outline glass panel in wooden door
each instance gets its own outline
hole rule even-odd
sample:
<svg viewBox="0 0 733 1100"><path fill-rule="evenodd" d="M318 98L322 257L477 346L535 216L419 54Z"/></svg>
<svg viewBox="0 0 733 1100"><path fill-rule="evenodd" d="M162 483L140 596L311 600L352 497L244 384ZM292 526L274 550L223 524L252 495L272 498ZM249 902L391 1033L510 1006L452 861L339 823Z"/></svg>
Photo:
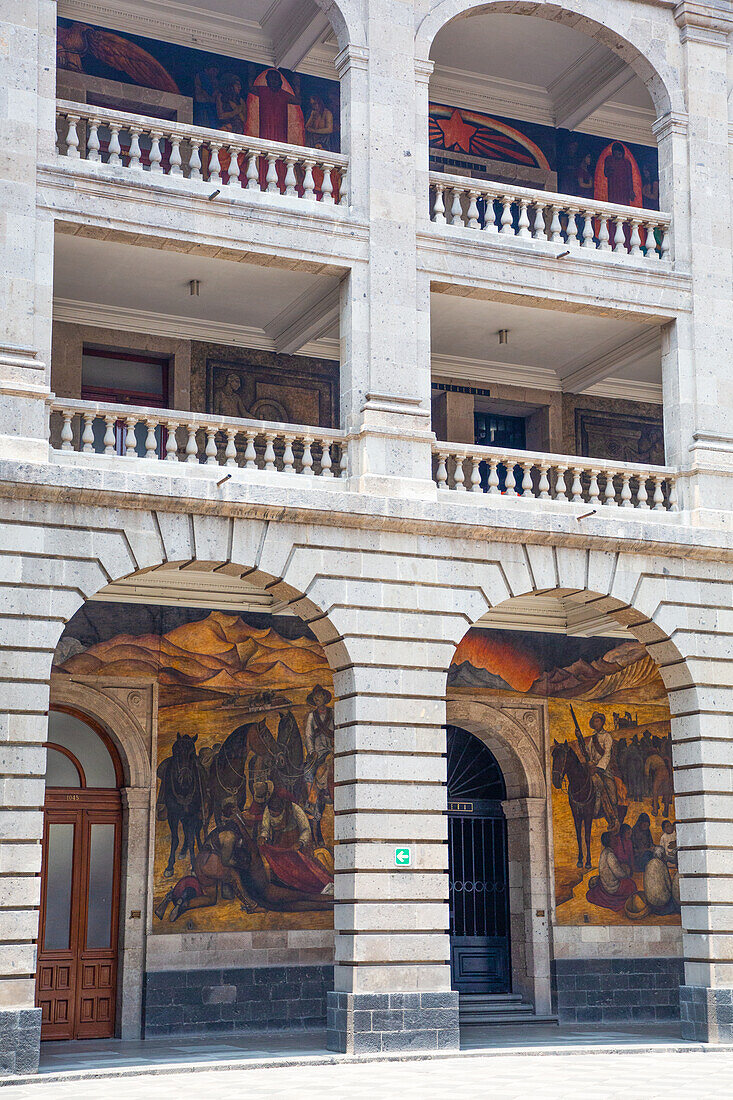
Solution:
<svg viewBox="0 0 733 1100"><path fill-rule="evenodd" d="M80 930L76 1038L110 1038L114 1033L117 957L117 925L120 816L113 811L87 810L85 814L85 857L84 864L85 910Z"/></svg>
<svg viewBox="0 0 733 1100"><path fill-rule="evenodd" d="M77 963L76 941L80 886L78 872L82 840L82 810L47 810L43 851L41 915L41 936L39 941L36 986L36 1002L42 1010L42 1029L44 1038L68 1039L74 1037Z"/></svg>

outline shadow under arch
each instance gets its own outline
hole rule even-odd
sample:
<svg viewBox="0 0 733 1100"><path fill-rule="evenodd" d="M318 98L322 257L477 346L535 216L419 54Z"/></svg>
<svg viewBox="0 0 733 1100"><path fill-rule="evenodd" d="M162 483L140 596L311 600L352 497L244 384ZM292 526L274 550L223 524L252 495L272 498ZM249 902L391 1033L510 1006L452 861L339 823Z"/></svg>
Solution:
<svg viewBox="0 0 733 1100"><path fill-rule="evenodd" d="M646 30L647 39L641 41L645 24L639 23L638 31L634 22L621 25L613 8L603 8L604 24L598 20L596 7L588 0L565 0L562 5L543 0L496 0L490 3L477 3L473 0L436 0L431 9L417 26L415 40L416 59L427 60L436 37L448 24L457 19L483 14L504 13L544 18L581 32L605 46L629 65L644 83L652 99L658 118L672 111L685 112L684 91L675 65L669 61L653 65L648 56L648 26Z"/></svg>

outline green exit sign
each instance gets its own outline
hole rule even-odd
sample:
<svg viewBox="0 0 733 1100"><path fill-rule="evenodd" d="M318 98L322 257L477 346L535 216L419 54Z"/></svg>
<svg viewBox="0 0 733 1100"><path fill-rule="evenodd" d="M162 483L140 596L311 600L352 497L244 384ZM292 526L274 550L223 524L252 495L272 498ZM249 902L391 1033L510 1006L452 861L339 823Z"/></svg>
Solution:
<svg viewBox="0 0 733 1100"><path fill-rule="evenodd" d="M412 858L411 847L396 847L394 860L397 867L407 867L411 866Z"/></svg>

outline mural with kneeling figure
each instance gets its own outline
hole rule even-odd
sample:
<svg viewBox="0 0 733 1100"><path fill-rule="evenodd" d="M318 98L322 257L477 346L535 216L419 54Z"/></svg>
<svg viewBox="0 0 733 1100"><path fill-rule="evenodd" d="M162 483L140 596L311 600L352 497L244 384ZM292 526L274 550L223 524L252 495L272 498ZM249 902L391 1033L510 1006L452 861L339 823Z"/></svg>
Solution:
<svg viewBox="0 0 733 1100"><path fill-rule="evenodd" d="M333 922L333 684L325 654L305 623L294 617L99 601L86 604L69 623L55 655L54 673L84 678L154 679L158 686L153 933L163 934L180 932L332 928Z"/></svg>

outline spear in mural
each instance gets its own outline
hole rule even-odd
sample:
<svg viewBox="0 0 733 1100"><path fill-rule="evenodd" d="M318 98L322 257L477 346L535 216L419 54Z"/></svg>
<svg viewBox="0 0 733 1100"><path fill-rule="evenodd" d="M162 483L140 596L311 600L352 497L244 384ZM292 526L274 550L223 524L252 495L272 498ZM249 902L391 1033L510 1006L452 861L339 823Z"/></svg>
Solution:
<svg viewBox="0 0 733 1100"><path fill-rule="evenodd" d="M603 776L599 776L600 781L598 788L600 796L600 801L610 827L615 829L618 825L618 819L616 811L607 790ZM586 763L590 769L592 765L587 744L583 735L576 715L572 704L569 704L577 736L577 740Z"/></svg>

